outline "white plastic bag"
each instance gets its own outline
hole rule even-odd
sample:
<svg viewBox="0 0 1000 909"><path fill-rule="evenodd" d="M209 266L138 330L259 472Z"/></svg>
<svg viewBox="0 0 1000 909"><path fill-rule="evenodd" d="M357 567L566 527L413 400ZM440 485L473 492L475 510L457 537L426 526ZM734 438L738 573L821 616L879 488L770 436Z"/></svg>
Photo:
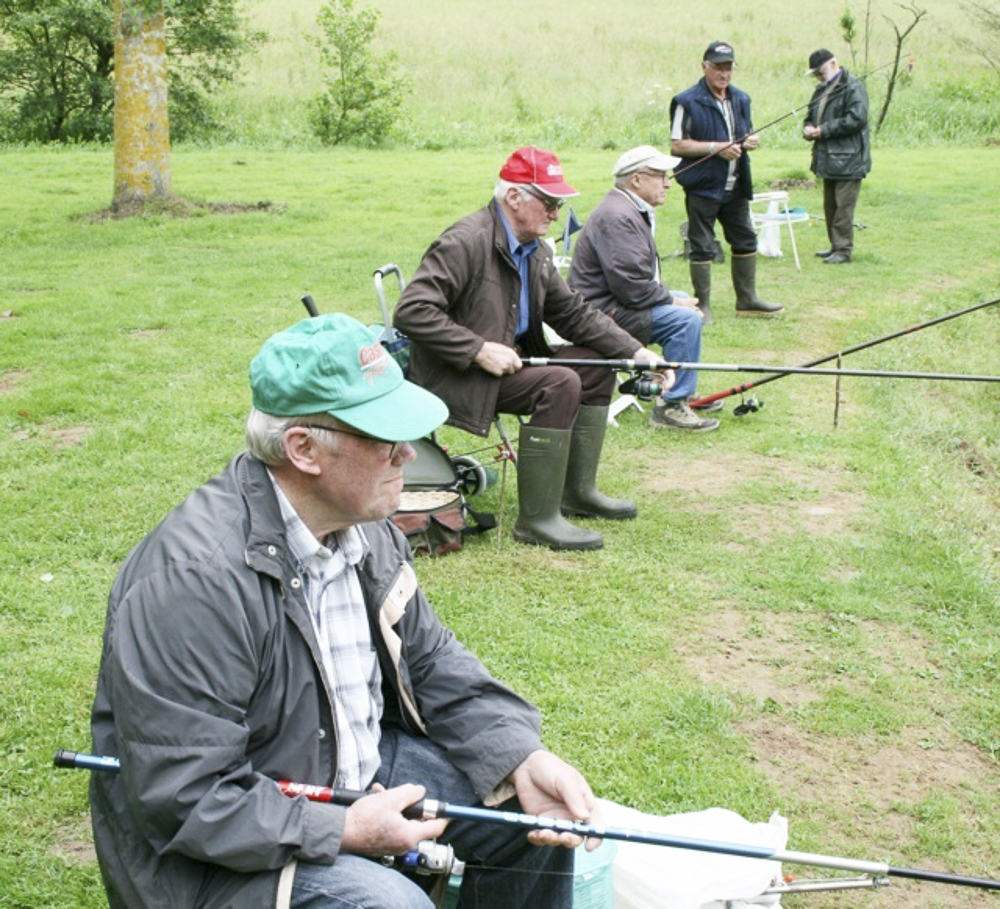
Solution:
<svg viewBox="0 0 1000 909"><path fill-rule="evenodd" d="M780 906L780 894L762 896L763 891L782 876L779 862L622 841L618 841L618 849L613 866L615 909L723 909L728 899L731 906ZM723 808L712 808L700 812L663 816L650 815L602 799L599 803L603 822L607 825L653 832L680 837L763 847L777 850L786 848L788 823L784 817L774 813L768 823L751 823L736 813Z"/></svg>
<svg viewBox="0 0 1000 909"><path fill-rule="evenodd" d="M782 257L780 229L781 225L781 212L777 201L770 201L766 213L762 219L762 226L758 238L758 245L757 250L759 254L768 257Z"/></svg>

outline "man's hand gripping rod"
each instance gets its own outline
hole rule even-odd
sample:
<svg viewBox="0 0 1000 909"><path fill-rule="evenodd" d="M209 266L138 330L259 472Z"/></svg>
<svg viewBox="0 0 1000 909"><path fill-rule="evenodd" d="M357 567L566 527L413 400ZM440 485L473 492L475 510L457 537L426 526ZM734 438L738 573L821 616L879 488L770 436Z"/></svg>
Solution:
<svg viewBox="0 0 1000 909"><path fill-rule="evenodd" d="M551 830L571 833L584 838L595 837L757 859L853 871L879 876L890 876L1000 891L1000 880L984 879L917 869L895 867L884 863L763 847L683 837L658 833L492 809L455 805L435 799L424 799L405 809L404 816L414 820L445 819L467 820L516 826L528 830ZM305 797L311 800L348 806L369 793L281 781L276 784L289 797ZM60 749L55 758L55 766L117 772L121 769L118 759L68 752Z"/></svg>

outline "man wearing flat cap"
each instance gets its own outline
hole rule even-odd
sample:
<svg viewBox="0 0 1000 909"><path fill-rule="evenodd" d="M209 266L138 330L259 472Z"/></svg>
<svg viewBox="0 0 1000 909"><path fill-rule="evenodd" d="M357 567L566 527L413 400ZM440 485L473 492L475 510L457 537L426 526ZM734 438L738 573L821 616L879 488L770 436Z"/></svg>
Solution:
<svg viewBox="0 0 1000 909"><path fill-rule="evenodd" d="M121 774L92 774L91 800L94 841L111 909L189 909L232 906L325 909L432 909L423 888L378 860L437 837L468 862L460 905L493 909L572 906L572 851L580 838L550 830L528 834L506 826L407 819L402 812L424 796L462 804L482 803L556 817L588 818L595 802L585 779L541 744L538 711L498 681L443 627L417 584L406 540L387 518L399 507L404 465L416 457L410 441L435 429L448 413L440 399L408 382L372 332L346 315L309 318L270 338L250 366L253 406L246 424L247 450L177 507L130 553L111 590L92 723L94 749L121 760ZM280 780L371 792L347 807L287 797L278 786Z"/></svg>
<svg viewBox="0 0 1000 909"><path fill-rule="evenodd" d="M850 262L853 254L853 238L854 216L862 181L871 169L870 141L868 123L868 99L864 82L839 65L831 50L819 49L810 55L806 74L815 76L819 83L809 104L803 127L803 138L813 143L811 169L823 181L825 222L830 246L827 250L816 254L827 264L844 264Z"/></svg>
<svg viewBox="0 0 1000 909"><path fill-rule="evenodd" d="M660 358L569 288L554 264L551 247L541 242L567 198L579 194L565 180L560 162L553 153L531 146L517 149L502 166L491 203L450 227L431 245L397 305L393 325L411 339L411 380L439 395L450 407L449 423L470 432L486 436L495 413L529 416L519 435L517 472L519 509L514 539L555 549L590 550L603 546L601 533L570 524L564 514L625 520L636 516L635 504L606 496L594 486L616 374L605 366L571 367L557 365L523 368L522 357L561 359L629 358L654 361ZM569 343L551 347L543 331L546 324Z"/></svg>
<svg viewBox="0 0 1000 909"><path fill-rule="evenodd" d="M713 41L702 55L703 78L696 84L671 100L671 153L686 159L674 176L684 189L691 251L690 271L694 294L706 309L710 304L715 221L719 222L731 251L731 275L736 294L736 315L741 316L776 316L783 310L782 306L765 302L756 295L757 241L749 206L754 194L748 152L759 147L759 138L753 131L750 96L731 85L735 58L733 47L725 41Z"/></svg>
<svg viewBox="0 0 1000 909"><path fill-rule="evenodd" d="M669 290L662 280L655 238L655 208L665 201L669 186L668 171L680 162L647 144L625 152L612 167L613 186L588 217L575 246L568 282L594 307L607 314L620 326L642 342L659 344L667 361L696 362L700 356L702 321L699 299ZM697 373L681 370L674 385L658 399L649 423L654 427L692 431L709 431L719 427L716 419L695 413L686 401L696 393Z"/></svg>

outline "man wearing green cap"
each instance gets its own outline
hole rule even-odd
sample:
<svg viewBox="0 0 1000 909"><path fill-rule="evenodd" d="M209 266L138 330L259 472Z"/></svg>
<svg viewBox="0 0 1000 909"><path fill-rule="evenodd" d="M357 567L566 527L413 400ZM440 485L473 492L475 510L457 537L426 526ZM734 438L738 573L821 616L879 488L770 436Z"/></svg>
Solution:
<svg viewBox="0 0 1000 909"><path fill-rule="evenodd" d="M507 804L515 810L587 819L595 801L582 775L541 746L538 711L495 679L442 625L417 585L408 546L387 517L398 508L405 464L416 456L408 441L432 432L448 415L442 401L406 380L370 330L344 315L304 320L269 339L250 367L253 407L246 426L247 449L167 516L130 554L111 589L92 723L94 749L121 759L121 774L93 774L91 800L95 844L111 909L246 906L324 909L428 909L432 903L414 882L373 858L401 854L423 840L438 837L468 861L460 905L489 909L572 906L572 851L579 839L568 834L461 822L407 820L402 811L425 795L459 804ZM279 779L373 792L347 808L284 796Z"/></svg>
<svg viewBox="0 0 1000 909"><path fill-rule="evenodd" d="M568 287L553 262L551 249L541 241L567 198L578 194L565 180L558 157L531 145L512 152L499 174L491 203L447 229L429 248L397 306L394 323L412 342L410 373L413 381L441 396L450 408L449 424L485 436L495 413L508 413L530 417L520 434L517 471L519 510L513 533L516 540L560 550L594 550L604 545L601 533L571 524L564 515L631 520L637 513L634 503L604 495L595 485L616 373L603 366L569 367L555 364L523 370L522 357L557 359L629 358L656 362L659 357ZM568 343L551 346L545 333L546 324Z"/></svg>

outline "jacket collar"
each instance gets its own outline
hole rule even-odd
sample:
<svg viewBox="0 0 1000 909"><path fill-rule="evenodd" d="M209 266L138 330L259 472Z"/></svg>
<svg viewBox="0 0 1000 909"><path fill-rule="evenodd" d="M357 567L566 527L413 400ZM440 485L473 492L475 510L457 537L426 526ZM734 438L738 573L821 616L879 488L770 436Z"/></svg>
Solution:
<svg viewBox="0 0 1000 909"><path fill-rule="evenodd" d="M264 464L251 454L243 453L237 457L235 468L237 484L245 502L249 525L246 548L246 563L250 568L281 580L284 576L287 556L287 542L284 523L276 495Z"/></svg>

